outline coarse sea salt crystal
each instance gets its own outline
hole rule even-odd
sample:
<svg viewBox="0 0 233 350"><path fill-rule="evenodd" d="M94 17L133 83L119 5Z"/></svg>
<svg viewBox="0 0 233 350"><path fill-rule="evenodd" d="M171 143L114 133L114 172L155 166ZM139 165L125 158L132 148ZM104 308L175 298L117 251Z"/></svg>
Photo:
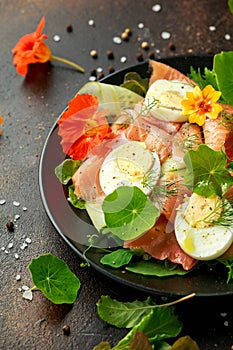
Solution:
<svg viewBox="0 0 233 350"><path fill-rule="evenodd" d="M89 81L93 82L91 81L96 81L96 77L94 76L90 76L89 79Z"/></svg>
<svg viewBox="0 0 233 350"><path fill-rule="evenodd" d="M23 292L23 298L31 301L33 297L32 295L32 291L31 290L27 290Z"/></svg>
<svg viewBox="0 0 233 350"><path fill-rule="evenodd" d="M21 280L21 277L18 273L16 276L16 280L19 281Z"/></svg>
<svg viewBox="0 0 233 350"><path fill-rule="evenodd" d="M56 35L53 36L53 40L56 42L58 42L62 39L61 38L60 36L56 34Z"/></svg>
<svg viewBox="0 0 233 350"><path fill-rule="evenodd" d="M163 31L161 34L162 39L166 39L164 40L170 39L171 35L169 32Z"/></svg>
<svg viewBox="0 0 233 350"><path fill-rule="evenodd" d="M215 31L216 29L216 27L214 26L209 26L209 30L211 31Z"/></svg>
<svg viewBox="0 0 233 350"><path fill-rule="evenodd" d="M13 205L17 207L21 205L20 204L18 201L13 201Z"/></svg>
<svg viewBox="0 0 233 350"><path fill-rule="evenodd" d="M161 10L161 5L160 4L156 4L152 6L152 11L156 12L160 12Z"/></svg>
<svg viewBox="0 0 233 350"><path fill-rule="evenodd" d="M6 200L5 199L1 199L0 201L0 205L2 205L6 203Z"/></svg>
<svg viewBox="0 0 233 350"><path fill-rule="evenodd" d="M23 250L27 247L27 243L23 242L25 243L23 243L20 245L20 249Z"/></svg>
<svg viewBox="0 0 233 350"><path fill-rule="evenodd" d="M120 37L116 36L114 37L113 38L113 43L118 44L118 45L122 43L122 39Z"/></svg>
<svg viewBox="0 0 233 350"><path fill-rule="evenodd" d="M138 24L138 28L141 29L145 28L144 27L144 22L143 24L142 22Z"/></svg>
<svg viewBox="0 0 233 350"><path fill-rule="evenodd" d="M122 63L125 63L127 60L128 59L124 56L123 55L120 59L121 64Z"/></svg>
<svg viewBox="0 0 233 350"><path fill-rule="evenodd" d="M19 213L18 215L17 213L14 217L14 220L18 220L20 217Z"/></svg>
<svg viewBox="0 0 233 350"><path fill-rule="evenodd" d="M16 252L14 255L15 259L19 259L19 256Z"/></svg>
<svg viewBox="0 0 233 350"><path fill-rule="evenodd" d="M230 40L231 39L231 35L229 34L225 34L225 36L224 36L226 40Z"/></svg>
<svg viewBox="0 0 233 350"><path fill-rule="evenodd" d="M13 246L13 243L11 241L8 245L8 247L10 250Z"/></svg>
<svg viewBox="0 0 233 350"><path fill-rule="evenodd" d="M95 24L95 23L94 19L90 19L88 22L89 27L90 26L94 26Z"/></svg>
<svg viewBox="0 0 233 350"><path fill-rule="evenodd" d="M102 73L103 72L103 68L101 67L97 67L96 69L97 73Z"/></svg>
<svg viewBox="0 0 233 350"><path fill-rule="evenodd" d="M30 238L28 236L25 240L26 243L29 244L32 242Z"/></svg>
<svg viewBox="0 0 233 350"><path fill-rule="evenodd" d="M22 288L22 290L27 291L25 290L29 290L29 287L25 285L23 285Z"/></svg>

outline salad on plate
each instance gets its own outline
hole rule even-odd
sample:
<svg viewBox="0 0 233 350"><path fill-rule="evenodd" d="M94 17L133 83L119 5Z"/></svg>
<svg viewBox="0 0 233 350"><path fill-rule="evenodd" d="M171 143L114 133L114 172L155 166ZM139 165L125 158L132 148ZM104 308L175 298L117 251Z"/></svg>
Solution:
<svg viewBox="0 0 233 350"><path fill-rule="evenodd" d="M201 265L211 266L221 264L227 267L226 282L232 284L233 274L233 96L233 76L230 70L233 59L233 52L223 52L214 56L213 69L195 70L192 67L188 76L161 62L149 60L150 72L147 79L134 72L127 73L124 80L120 86L96 82L90 82L84 85L69 103L67 108L58 120L58 132L66 159L55 168L55 173L60 182L68 188L68 201L76 208L86 210L98 233L98 238L103 236L111 239L111 246L106 246L105 253L100 263L115 268L124 268L132 273L161 277L189 273ZM94 236L89 243L95 247Z"/></svg>

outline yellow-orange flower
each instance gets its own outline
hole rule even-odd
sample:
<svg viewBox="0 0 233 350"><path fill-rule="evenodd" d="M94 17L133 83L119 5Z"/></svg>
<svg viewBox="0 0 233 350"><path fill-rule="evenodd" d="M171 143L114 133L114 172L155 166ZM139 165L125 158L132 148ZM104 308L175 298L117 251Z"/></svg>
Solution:
<svg viewBox="0 0 233 350"><path fill-rule="evenodd" d="M211 85L207 85L202 91L197 85L192 92L187 92L186 95L187 99L185 99L181 102L183 107L183 115L189 115L189 123L196 123L201 126L205 123L206 118L215 119L217 118L219 114L223 109L220 104L216 103L219 99L221 95L221 92L215 90Z"/></svg>
<svg viewBox="0 0 233 350"><path fill-rule="evenodd" d="M0 116L0 123L1 125L4 121L3 117ZM0 128L0 136L2 134L2 130Z"/></svg>

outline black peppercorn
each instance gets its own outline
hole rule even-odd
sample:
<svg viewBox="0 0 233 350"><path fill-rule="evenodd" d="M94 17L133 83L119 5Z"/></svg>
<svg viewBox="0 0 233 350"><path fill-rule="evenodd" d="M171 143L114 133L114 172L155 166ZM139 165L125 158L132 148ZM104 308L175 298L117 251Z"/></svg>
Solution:
<svg viewBox="0 0 233 350"><path fill-rule="evenodd" d="M6 225L7 229L11 232L15 231L14 230L14 223L12 221L8 221Z"/></svg>

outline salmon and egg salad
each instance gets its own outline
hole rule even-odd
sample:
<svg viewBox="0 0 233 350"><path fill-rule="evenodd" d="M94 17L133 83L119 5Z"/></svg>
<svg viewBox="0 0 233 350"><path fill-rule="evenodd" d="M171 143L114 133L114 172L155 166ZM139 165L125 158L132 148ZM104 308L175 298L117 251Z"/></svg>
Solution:
<svg viewBox="0 0 233 350"><path fill-rule="evenodd" d="M185 270L190 270L200 261L208 261L222 257L233 257L233 213L231 196L233 185L232 169L228 166L233 160L233 140L231 116L233 112L233 107L219 102L220 92L209 85L202 89L192 80L177 70L165 64L151 60L149 64L151 69L151 73L145 95L141 96L123 87L116 87L118 99L113 112L109 103L113 101L111 87L101 83L87 83L70 102L67 109L58 121L63 152L70 158L79 163L71 175L73 195L87 211L95 227L101 233L103 227L114 227L113 234L118 230L116 222L108 224L105 213L106 200L120 189L137 188L150 202L156 209L152 221L148 226L139 224L132 236L130 231L124 235L124 224L120 219L122 246L129 249L141 249L153 258L160 260L167 260L180 266ZM125 215L124 209L119 207L122 203L123 194L115 205L118 216ZM130 226L134 227L133 218ZM126 195L125 202L129 200ZM129 104L124 103L129 100Z"/></svg>

